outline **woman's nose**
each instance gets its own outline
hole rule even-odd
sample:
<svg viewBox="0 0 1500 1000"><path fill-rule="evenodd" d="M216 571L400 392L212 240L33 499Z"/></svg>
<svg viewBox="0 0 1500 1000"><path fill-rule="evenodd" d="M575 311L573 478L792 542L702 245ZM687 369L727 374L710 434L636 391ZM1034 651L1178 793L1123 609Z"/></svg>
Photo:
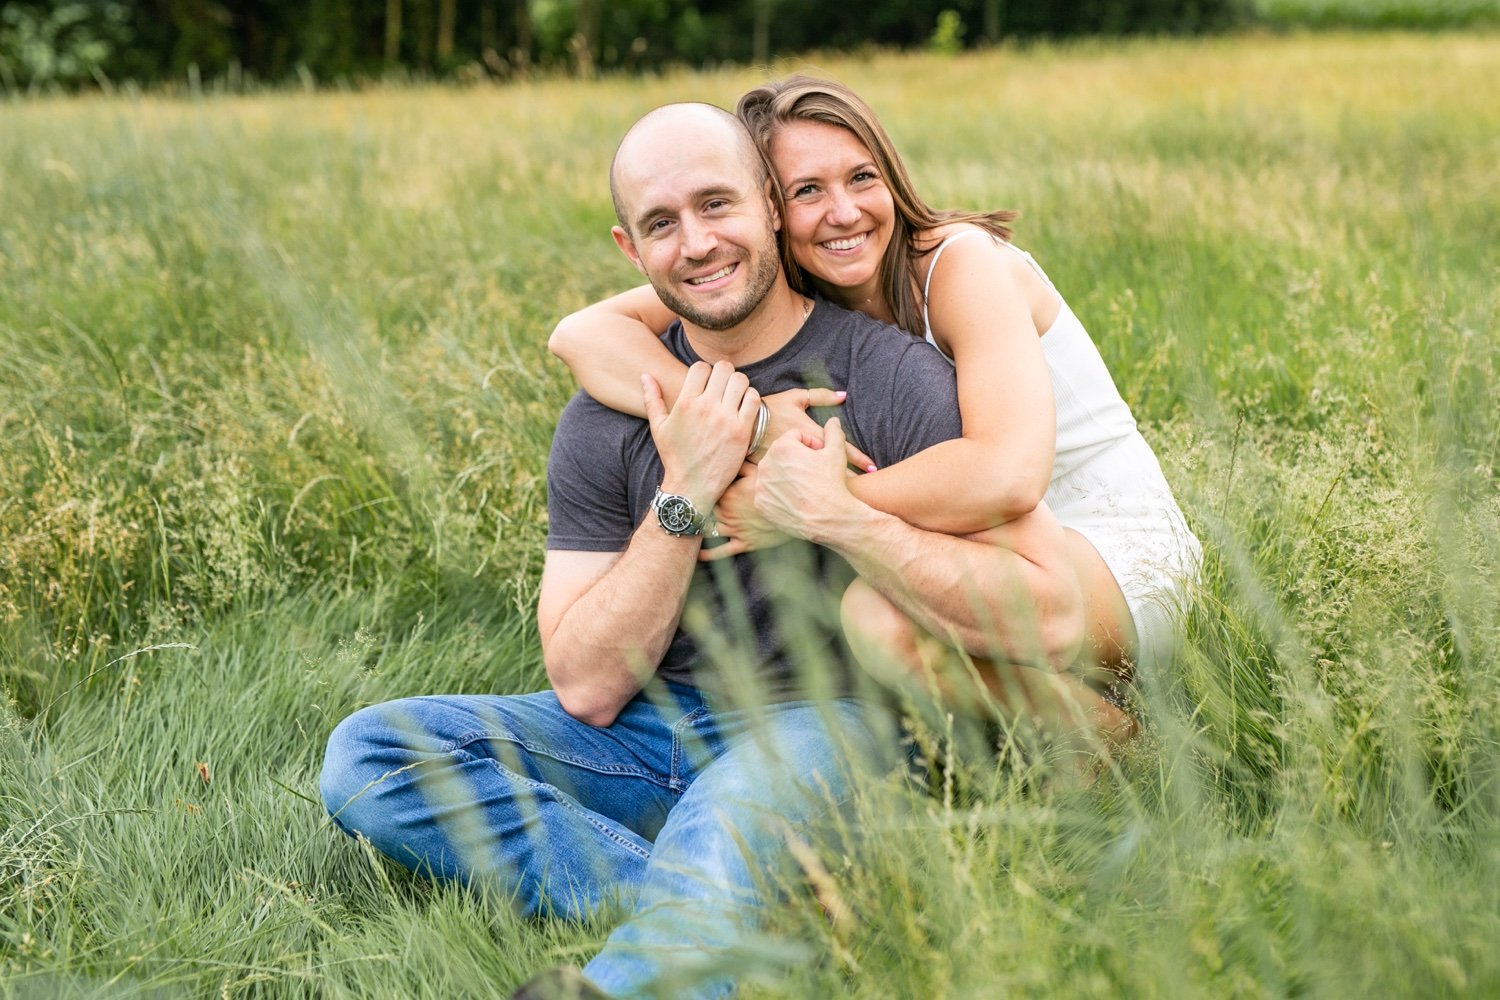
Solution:
<svg viewBox="0 0 1500 1000"><path fill-rule="evenodd" d="M836 189L830 192L831 199L827 217L830 224L835 225L849 225L857 221L860 215L859 209L846 190Z"/></svg>

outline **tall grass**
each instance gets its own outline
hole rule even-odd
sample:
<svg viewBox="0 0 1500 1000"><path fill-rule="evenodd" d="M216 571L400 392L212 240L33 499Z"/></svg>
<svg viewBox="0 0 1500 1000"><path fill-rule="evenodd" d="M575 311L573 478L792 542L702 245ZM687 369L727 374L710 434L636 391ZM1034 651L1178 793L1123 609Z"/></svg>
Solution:
<svg viewBox="0 0 1500 1000"><path fill-rule="evenodd" d="M761 77L741 71L640 81L174 101L143 99L13 102L0 109L0 879L0 996L494 996L540 966L588 955L614 917L583 926L517 921L503 901L410 879L331 830L313 799L323 741L335 721L362 704L419 692L534 690L544 684L531 615L545 529L542 474L552 423L572 384L542 345L554 317L635 279L610 243L605 170L616 139L639 112L669 99L731 100ZM891 56L823 63L881 111L933 203L1023 208L1017 241L1035 252L1084 319L1165 464L1209 556L1177 669L1142 683L1149 732L1128 757L1088 788L1069 782L1034 743L919 711L918 745L943 765L931 795L873 779L816 898L795 890L769 913L765 953L810 959L754 989L768 996L1481 995L1500 992L1500 811L1496 720L1500 718L1500 412L1494 404L1500 311L1500 39L1439 34L1038 47L950 59Z"/></svg>

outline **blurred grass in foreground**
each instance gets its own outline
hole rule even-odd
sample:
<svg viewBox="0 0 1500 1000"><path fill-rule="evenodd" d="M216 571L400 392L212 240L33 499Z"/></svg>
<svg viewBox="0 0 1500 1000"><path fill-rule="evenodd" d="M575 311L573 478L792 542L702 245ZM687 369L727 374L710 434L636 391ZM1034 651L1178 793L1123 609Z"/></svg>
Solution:
<svg viewBox="0 0 1500 1000"><path fill-rule="evenodd" d="M635 279L610 242L605 170L616 139L640 112L671 99L732 100L762 76L737 71L642 81L189 101L104 99L8 103L0 114L0 754L0 995L492 996L540 966L589 954L608 928L519 923L501 903L406 878L331 830L310 798L326 732L358 705L424 691L532 691L543 684L531 613L542 549L545 447L572 382L542 346L556 316ZM931 202L1023 209L1017 242L1035 252L1090 328L1208 547L1208 569L1179 670L1144 686L1151 731L1119 769L1080 790L1018 734L1001 755L971 752L983 732L925 714L924 752L951 759L933 797L872 783L844 849L820 860L844 908L836 921L802 892L772 911L765 954L812 956L767 996L1480 995L1500 992L1500 808L1496 719L1500 719L1500 411L1492 397L1500 346L1500 37L1436 35L1224 40L1006 49L959 59L883 56L813 65L852 84L882 113Z"/></svg>

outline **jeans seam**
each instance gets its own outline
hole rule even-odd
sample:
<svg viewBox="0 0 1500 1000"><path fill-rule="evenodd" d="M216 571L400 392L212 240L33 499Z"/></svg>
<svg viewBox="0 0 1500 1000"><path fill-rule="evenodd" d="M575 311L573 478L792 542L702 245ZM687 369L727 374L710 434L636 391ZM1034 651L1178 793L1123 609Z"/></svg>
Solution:
<svg viewBox="0 0 1500 1000"><path fill-rule="evenodd" d="M618 834L615 830L603 823L570 801L553 785L531 779L512 770L491 757L489 762L499 771L508 777L533 789L548 793L552 801L578 816L608 838L645 860L651 860L651 854L634 843Z"/></svg>
<svg viewBox="0 0 1500 1000"><path fill-rule="evenodd" d="M532 754L550 758L600 774L629 776L643 778L668 787L673 787L672 775L665 777L651 769L628 766L616 766L602 765L588 759L560 752L553 749L536 745L509 732L494 732L486 730L478 730L463 734L442 748L442 752L452 754L477 741L502 741L514 744Z"/></svg>
<svg viewBox="0 0 1500 1000"><path fill-rule="evenodd" d="M680 776L682 755L682 732L702 718L709 715L709 708L701 706L683 716L672 728L671 765L668 786L673 792L681 793L689 784Z"/></svg>

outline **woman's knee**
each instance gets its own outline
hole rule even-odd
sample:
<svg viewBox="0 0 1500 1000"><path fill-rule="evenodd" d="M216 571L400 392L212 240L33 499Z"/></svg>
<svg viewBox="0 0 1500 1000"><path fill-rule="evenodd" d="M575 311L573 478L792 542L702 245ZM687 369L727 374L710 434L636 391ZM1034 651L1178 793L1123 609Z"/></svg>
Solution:
<svg viewBox="0 0 1500 1000"><path fill-rule="evenodd" d="M1040 641L1048 663L1056 671L1066 670L1078 661L1084 647L1086 628L1083 597L1080 589L1075 586L1059 595L1053 605L1041 615L1038 628Z"/></svg>
<svg viewBox="0 0 1500 1000"><path fill-rule="evenodd" d="M916 625L894 604L862 580L855 580L846 590L841 602L841 622L844 633L855 653L863 660L872 655L881 655L906 660L916 656L919 633Z"/></svg>

